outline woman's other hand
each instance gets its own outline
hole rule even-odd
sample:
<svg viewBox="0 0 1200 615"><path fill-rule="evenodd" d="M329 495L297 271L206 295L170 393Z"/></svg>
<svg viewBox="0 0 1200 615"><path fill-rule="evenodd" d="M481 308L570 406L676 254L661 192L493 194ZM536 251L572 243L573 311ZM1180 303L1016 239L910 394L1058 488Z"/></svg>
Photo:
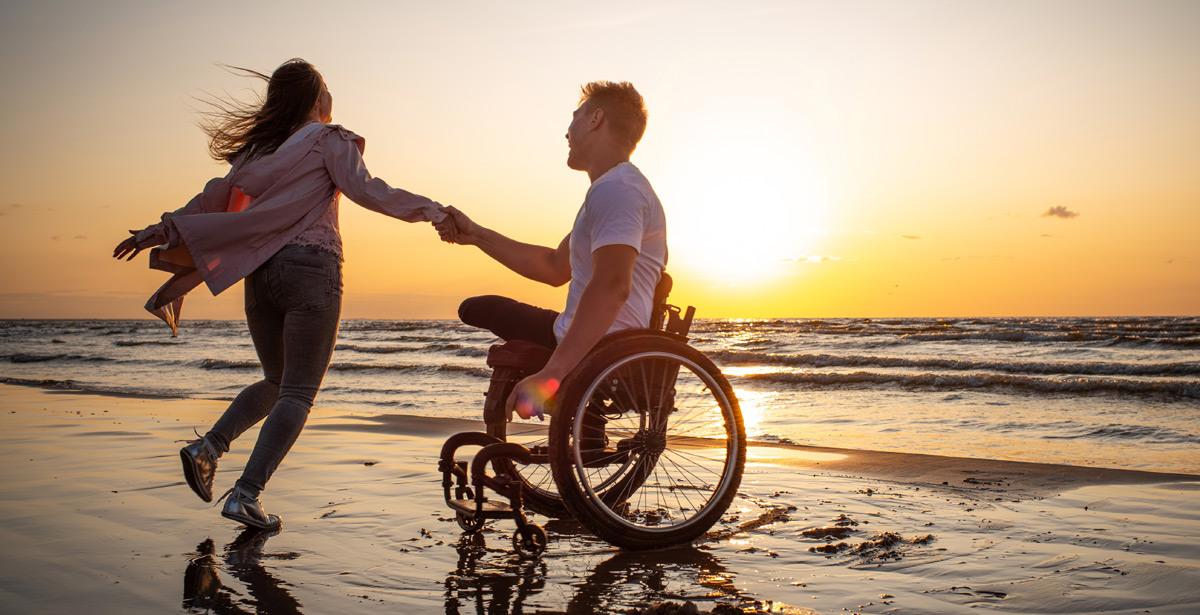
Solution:
<svg viewBox="0 0 1200 615"><path fill-rule="evenodd" d="M161 244L159 233L153 233L149 232L155 227L149 227L142 231L128 230L131 236L125 239L116 246L113 253L113 257L117 259L123 258L127 261L131 260L135 257L142 251L148 248Z"/></svg>
<svg viewBox="0 0 1200 615"><path fill-rule="evenodd" d="M136 231L129 229L130 236L119 243L114 250L113 257L119 260L123 258L127 261L132 259L144 249L139 247L136 238Z"/></svg>

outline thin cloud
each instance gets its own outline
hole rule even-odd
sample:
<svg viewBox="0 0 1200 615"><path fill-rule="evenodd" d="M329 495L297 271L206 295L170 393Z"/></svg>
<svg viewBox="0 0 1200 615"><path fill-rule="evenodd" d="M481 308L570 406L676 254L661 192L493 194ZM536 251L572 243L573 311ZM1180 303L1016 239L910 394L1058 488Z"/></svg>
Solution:
<svg viewBox="0 0 1200 615"><path fill-rule="evenodd" d="M1071 210L1064 206L1054 206L1045 211L1042 215L1042 217L1055 217L1065 219L1070 219L1079 216L1079 213Z"/></svg>

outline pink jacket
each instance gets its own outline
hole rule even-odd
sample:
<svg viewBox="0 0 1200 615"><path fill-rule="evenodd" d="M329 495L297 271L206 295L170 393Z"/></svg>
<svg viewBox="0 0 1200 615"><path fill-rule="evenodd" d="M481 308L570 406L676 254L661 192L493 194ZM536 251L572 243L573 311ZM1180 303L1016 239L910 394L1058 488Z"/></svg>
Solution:
<svg viewBox="0 0 1200 615"><path fill-rule="evenodd" d="M248 162L235 161L226 177L209 180L204 189L182 208L162 215L162 221L136 233L139 245L167 244L150 251L150 267L172 273L172 277L152 295L144 308L167 323L177 336L183 296L203 282L215 296L256 270L264 262L322 216L340 192L368 209L410 222L441 221L445 216L439 204L425 197L390 187L381 179L371 177L361 158L366 140L338 125L327 125L280 151Z"/></svg>

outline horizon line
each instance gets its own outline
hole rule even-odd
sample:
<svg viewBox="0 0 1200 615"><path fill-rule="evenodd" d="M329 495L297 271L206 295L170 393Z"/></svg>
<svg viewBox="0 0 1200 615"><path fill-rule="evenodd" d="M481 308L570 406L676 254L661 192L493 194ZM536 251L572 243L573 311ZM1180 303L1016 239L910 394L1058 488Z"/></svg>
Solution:
<svg viewBox="0 0 1200 615"><path fill-rule="evenodd" d="M984 316L980 315L925 315L921 316L907 315L885 316L774 316L752 317L696 317L694 321L740 320L749 321L854 319L865 320L920 319L1004 319L1037 318L1067 319L1072 318L1200 318L1200 313L1194 314L1111 314L1077 315L1049 315L1021 314ZM28 317L0 317L0 322L11 321L101 321L124 322L139 321L154 322L154 318L107 318L85 317L54 317L50 318ZM339 321L440 321L455 322L458 318L387 318L355 317L353 318L340 318ZM223 322L246 321L242 318L192 318L183 322Z"/></svg>

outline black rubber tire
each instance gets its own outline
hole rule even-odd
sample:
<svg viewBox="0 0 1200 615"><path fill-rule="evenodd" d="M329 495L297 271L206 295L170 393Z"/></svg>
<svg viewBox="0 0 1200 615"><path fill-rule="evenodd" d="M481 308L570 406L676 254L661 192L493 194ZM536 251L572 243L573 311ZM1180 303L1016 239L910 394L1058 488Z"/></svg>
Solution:
<svg viewBox="0 0 1200 615"><path fill-rule="evenodd" d="M544 529L538 525L527 525L527 533L523 533L519 528L515 531L512 538L514 549L521 558L535 558L540 556L544 551L548 543L548 536Z"/></svg>
<svg viewBox="0 0 1200 615"><path fill-rule="evenodd" d="M485 523L484 519L472 517L468 517L465 513L456 510L455 517L456 522L463 531L468 534L473 534L481 531Z"/></svg>
<svg viewBox="0 0 1200 615"><path fill-rule="evenodd" d="M704 534L720 519L737 493L744 469L746 450L745 429L738 402L731 386L716 365L701 352L689 346L677 337L651 331L623 333L606 339L584 359L560 389L558 409L551 420L550 455L551 467L559 493L568 511L579 521L599 537L613 545L630 550L646 550L688 543ZM733 426L741 446L734 451L733 478L724 494L696 520L676 530L656 531L639 531L617 522L599 509L574 479L574 455L570 445L575 413L592 382L611 366L624 358L646 352L663 352L685 358L700 368L719 387L729 403L733 420Z"/></svg>

